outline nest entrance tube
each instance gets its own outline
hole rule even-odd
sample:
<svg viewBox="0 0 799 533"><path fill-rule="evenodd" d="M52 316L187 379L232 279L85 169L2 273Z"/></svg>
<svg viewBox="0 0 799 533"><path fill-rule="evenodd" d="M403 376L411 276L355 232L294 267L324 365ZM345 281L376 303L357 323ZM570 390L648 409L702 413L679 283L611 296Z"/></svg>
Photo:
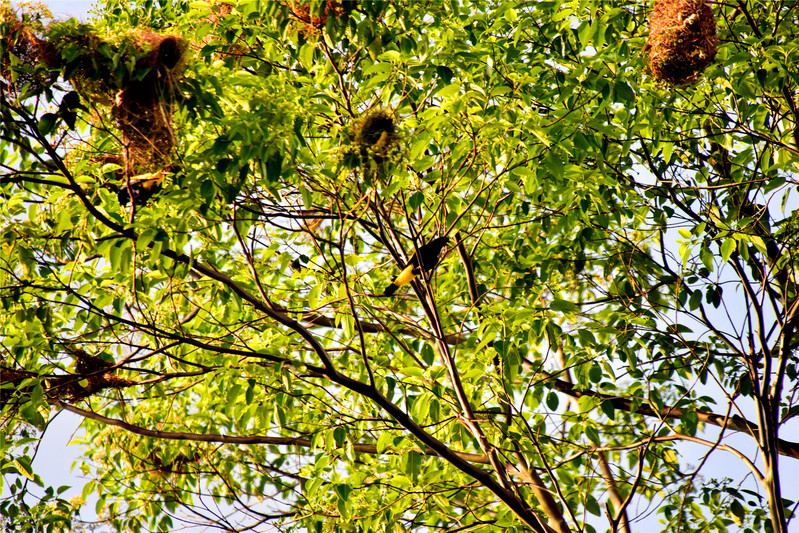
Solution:
<svg viewBox="0 0 799 533"><path fill-rule="evenodd" d="M697 77L714 59L717 51L716 44L716 23L711 9L706 0L657 0L650 16L650 32L646 48L649 56L648 67L654 77L674 85L680 85L694 82Z"/></svg>

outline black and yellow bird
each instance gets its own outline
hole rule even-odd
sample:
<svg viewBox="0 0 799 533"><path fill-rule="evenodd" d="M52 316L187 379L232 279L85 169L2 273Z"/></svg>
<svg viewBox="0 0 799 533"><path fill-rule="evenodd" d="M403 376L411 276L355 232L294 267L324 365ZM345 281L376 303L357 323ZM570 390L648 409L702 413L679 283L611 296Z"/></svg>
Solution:
<svg viewBox="0 0 799 533"><path fill-rule="evenodd" d="M129 182L120 188L117 194L118 200L121 206L126 206L132 199L134 205L143 206L156 193L160 191L164 182L166 174L163 170L155 173L149 173L143 174L130 178Z"/></svg>
<svg viewBox="0 0 799 533"><path fill-rule="evenodd" d="M383 296L391 296L402 286L408 283L423 271L428 272L435 268L439 262L441 250L445 247L450 238L443 236L432 240L420 247L408 263L394 280L385 290Z"/></svg>

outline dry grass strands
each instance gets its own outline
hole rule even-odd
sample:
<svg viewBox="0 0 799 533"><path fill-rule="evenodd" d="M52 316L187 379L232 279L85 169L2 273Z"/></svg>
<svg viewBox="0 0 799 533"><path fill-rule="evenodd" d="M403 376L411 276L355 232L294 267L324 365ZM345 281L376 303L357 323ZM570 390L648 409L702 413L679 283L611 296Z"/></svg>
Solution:
<svg viewBox="0 0 799 533"><path fill-rule="evenodd" d="M234 4L222 1L213 1L211 6L211 10L207 18L208 22L212 24L216 24L226 16L231 14L235 8Z"/></svg>
<svg viewBox="0 0 799 533"><path fill-rule="evenodd" d="M658 0L655 4L650 17L650 31L646 50L649 55L649 69L654 77L674 85L686 84L694 81L697 77L713 60L716 54L716 25L712 11L706 0Z"/></svg>

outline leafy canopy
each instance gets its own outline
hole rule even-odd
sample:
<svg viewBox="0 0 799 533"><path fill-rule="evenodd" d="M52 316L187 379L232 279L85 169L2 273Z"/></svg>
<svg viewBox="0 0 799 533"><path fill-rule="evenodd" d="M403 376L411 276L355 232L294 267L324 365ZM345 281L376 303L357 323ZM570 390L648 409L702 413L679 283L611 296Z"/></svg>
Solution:
<svg viewBox="0 0 799 533"><path fill-rule="evenodd" d="M797 18L793 3L761 0L711 5L718 29L718 55L693 84L674 87L655 81L646 69L647 5L615 0L517 1L167 2L107 0L90 25L2 7L0 170L0 330L2 334L2 511L8 531L76 527L83 502L95 499L99 519L115 529L167 531L185 524L287 531L730 531L786 531L796 507L783 476L799 456L788 429L797 425L797 215ZM83 417L83 496L67 501L66 487L52 488L31 463L53 416L61 410ZM381 294L419 247L441 234L451 237L440 265L388 298ZM722 455L741 469L708 470L709 458Z"/></svg>

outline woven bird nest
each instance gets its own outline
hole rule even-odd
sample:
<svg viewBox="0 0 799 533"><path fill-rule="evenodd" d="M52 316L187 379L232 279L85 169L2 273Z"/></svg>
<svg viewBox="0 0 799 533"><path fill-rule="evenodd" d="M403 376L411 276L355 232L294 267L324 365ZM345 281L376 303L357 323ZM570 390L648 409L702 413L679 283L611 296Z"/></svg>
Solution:
<svg viewBox="0 0 799 533"><path fill-rule="evenodd" d="M112 110L113 115L122 134L123 143L126 148L126 171L135 174L164 168L170 163L175 141L172 125L172 115L174 98L173 85L180 76L185 59L186 44L176 36L150 33L141 33L137 43L150 51L136 63L137 70L147 72L143 79L130 82L117 92Z"/></svg>
<svg viewBox="0 0 799 533"><path fill-rule="evenodd" d="M36 35L44 29L40 20L31 21L25 14L21 17L10 7L3 5L0 9L0 77L15 94L22 88L29 84L31 92L39 93L55 81L57 75L46 68L53 64L55 53L54 49Z"/></svg>
<svg viewBox="0 0 799 533"><path fill-rule="evenodd" d="M380 164L386 161L396 151L399 139L393 116L384 110L378 110L364 117L355 127L352 134L356 145L363 160L373 158L376 163Z"/></svg>
<svg viewBox="0 0 799 533"><path fill-rule="evenodd" d="M58 51L60 64L50 66L63 70L65 77L85 99L101 105L110 105L123 144L122 165L129 176L161 170L170 164L175 141L172 125L172 115L176 97L176 83L186 67L188 43L175 35L162 35L147 31L129 32L110 40L98 34L92 26L67 21L52 30L48 43Z"/></svg>
<svg viewBox="0 0 799 533"><path fill-rule="evenodd" d="M674 85L686 84L694 81L697 77L713 60L717 52L716 41L716 25L712 11L706 0L657 0L651 13L649 38L646 49L649 55L649 69L654 77Z"/></svg>
<svg viewBox="0 0 799 533"><path fill-rule="evenodd" d="M332 16L336 18L341 18L353 10L357 4L357 0L324 0L321 11L314 13L311 9L311 3L307 1L301 2L297 2L291 1L288 5L292 17L297 20L302 31L307 35L320 32L325 27L328 17Z"/></svg>

